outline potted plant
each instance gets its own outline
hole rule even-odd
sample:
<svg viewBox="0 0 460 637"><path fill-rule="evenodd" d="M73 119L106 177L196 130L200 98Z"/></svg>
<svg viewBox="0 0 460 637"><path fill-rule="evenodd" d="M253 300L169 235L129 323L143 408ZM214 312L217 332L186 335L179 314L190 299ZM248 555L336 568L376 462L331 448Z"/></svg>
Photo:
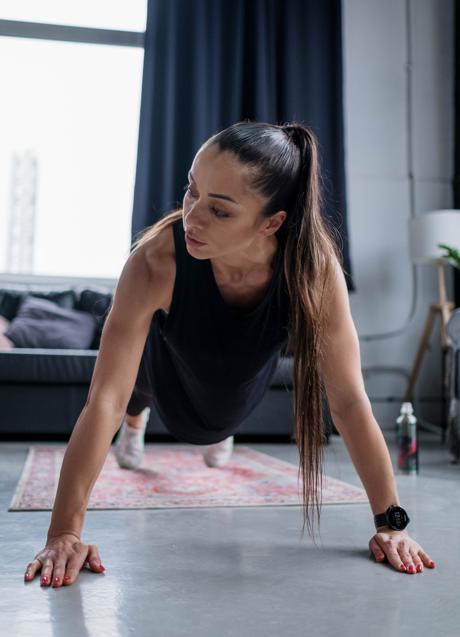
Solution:
<svg viewBox="0 0 460 637"><path fill-rule="evenodd" d="M447 258L452 265L460 270L460 252L454 248L451 247L445 244L438 244L438 247L445 249L448 252L441 257Z"/></svg>

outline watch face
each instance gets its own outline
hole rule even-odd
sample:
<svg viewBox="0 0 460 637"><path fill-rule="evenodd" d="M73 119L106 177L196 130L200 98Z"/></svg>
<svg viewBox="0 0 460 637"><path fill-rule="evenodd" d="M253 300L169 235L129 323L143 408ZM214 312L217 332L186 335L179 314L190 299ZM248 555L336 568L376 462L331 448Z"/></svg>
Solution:
<svg viewBox="0 0 460 637"><path fill-rule="evenodd" d="M408 516L406 512L402 507L397 506L393 506L389 508L387 513L390 525L392 528L400 530L404 529L407 525L409 521Z"/></svg>

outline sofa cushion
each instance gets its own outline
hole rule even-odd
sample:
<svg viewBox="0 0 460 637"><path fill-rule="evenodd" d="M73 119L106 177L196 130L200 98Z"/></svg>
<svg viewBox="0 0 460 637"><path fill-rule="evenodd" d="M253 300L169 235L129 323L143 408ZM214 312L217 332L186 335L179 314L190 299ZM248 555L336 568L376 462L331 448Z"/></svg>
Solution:
<svg viewBox="0 0 460 637"><path fill-rule="evenodd" d="M114 294L102 289L93 288L91 289L85 289L81 290L79 297L75 305L75 309L91 313L95 318L97 325L93 341L90 346L90 349L99 349L101 336L103 327L112 302L113 295Z"/></svg>
<svg viewBox="0 0 460 637"><path fill-rule="evenodd" d="M0 314L10 321L15 317L20 306L26 297L31 296L38 298L43 298L53 302L60 307L69 309L74 308L77 300L77 294L75 290L66 288L62 290L38 289L30 290L26 285L19 288L4 288L0 289Z"/></svg>
<svg viewBox="0 0 460 637"><path fill-rule="evenodd" d="M0 351L0 382L13 383L22 383L26 385L31 383L76 384L89 385L91 380L97 356L97 352L93 350L71 349L48 349L36 348L32 349L24 348L15 348L10 350Z"/></svg>
<svg viewBox="0 0 460 637"><path fill-rule="evenodd" d="M26 296L20 306L15 317L6 331L5 336L13 341L15 347L32 348L47 348L64 349L69 348L80 349L88 349L93 340L97 325L96 320L91 314L79 310L62 308L55 303L46 299L33 296Z"/></svg>

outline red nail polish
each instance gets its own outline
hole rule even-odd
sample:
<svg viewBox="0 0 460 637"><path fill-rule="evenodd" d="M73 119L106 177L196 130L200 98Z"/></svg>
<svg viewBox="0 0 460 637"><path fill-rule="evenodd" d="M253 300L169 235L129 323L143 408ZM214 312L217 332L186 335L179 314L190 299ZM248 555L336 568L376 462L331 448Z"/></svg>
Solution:
<svg viewBox="0 0 460 637"><path fill-rule="evenodd" d="M70 577L68 576L64 576L64 581L66 582L70 581Z"/></svg>
<svg viewBox="0 0 460 637"><path fill-rule="evenodd" d="M400 570L406 571L406 566L403 564L401 564L400 568L402 569Z"/></svg>

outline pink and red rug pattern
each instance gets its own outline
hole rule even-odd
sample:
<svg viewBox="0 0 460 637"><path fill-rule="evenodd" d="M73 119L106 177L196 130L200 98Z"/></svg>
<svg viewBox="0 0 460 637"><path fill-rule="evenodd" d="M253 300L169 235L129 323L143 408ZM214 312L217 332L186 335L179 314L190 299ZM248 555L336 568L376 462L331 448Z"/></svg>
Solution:
<svg viewBox="0 0 460 637"><path fill-rule="evenodd" d="M298 477L298 466L242 445L235 445L232 456L225 466L217 468L206 467L200 446L185 445L180 443L147 445L142 465L136 470L123 469L119 467L111 447L91 494L87 509L129 509L195 507L259 506L302 505L301 484ZM52 510L66 445L46 446L36 445L30 447L21 476L9 507L9 511L28 510ZM322 504L367 503L368 499L364 489L325 475L323 479Z"/></svg>

